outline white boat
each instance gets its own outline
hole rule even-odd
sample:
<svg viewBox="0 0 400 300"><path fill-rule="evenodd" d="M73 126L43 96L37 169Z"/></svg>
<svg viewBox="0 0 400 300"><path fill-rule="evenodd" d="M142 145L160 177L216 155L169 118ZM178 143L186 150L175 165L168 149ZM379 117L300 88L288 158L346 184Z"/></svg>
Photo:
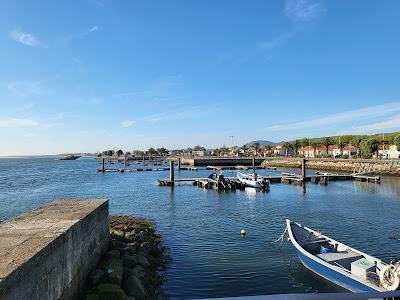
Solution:
<svg viewBox="0 0 400 300"><path fill-rule="evenodd" d="M289 237L297 252L299 258L304 266L324 278L353 292L366 292L377 291L381 292L398 290L400 281L400 262L392 262L388 264L377 258L357 250L337 241L309 228L305 227L300 224L286 220L286 223Z"/></svg>
<svg viewBox="0 0 400 300"><path fill-rule="evenodd" d="M238 180L246 186L256 188L265 188L269 186L269 181L262 178L258 178L256 173L255 175L255 173L251 175L245 174L238 172L237 175Z"/></svg>

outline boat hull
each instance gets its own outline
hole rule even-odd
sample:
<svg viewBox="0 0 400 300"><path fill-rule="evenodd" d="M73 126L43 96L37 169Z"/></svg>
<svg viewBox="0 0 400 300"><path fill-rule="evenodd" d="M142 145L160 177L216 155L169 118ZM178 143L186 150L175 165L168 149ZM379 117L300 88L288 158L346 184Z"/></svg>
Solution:
<svg viewBox="0 0 400 300"><path fill-rule="evenodd" d="M374 289L366 285L343 274L338 272L335 270L321 264L317 261L307 256L303 252L296 248L297 255L304 266L315 273L324 278L344 288L353 292L364 292L379 291L378 289Z"/></svg>

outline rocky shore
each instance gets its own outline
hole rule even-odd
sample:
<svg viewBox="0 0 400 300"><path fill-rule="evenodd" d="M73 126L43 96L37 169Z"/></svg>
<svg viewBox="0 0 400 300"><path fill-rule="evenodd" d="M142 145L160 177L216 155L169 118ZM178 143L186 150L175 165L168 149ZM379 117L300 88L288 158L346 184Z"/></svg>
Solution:
<svg viewBox="0 0 400 300"><path fill-rule="evenodd" d="M366 161L368 160L342 159L311 159L307 161L307 168L319 170L342 172L368 172L377 175L400 176L400 165L398 161L383 160L385 161L374 160ZM267 158L262 164L262 166L269 167L278 167L301 168L301 158Z"/></svg>
<svg viewBox="0 0 400 300"><path fill-rule="evenodd" d="M124 216L110 216L110 240L109 251L103 256L98 265L89 276L87 286L87 290L83 299L88 300L121 300L144 299L167 299L160 289L165 279L160 273L165 269L169 262L169 257L166 250L162 244L162 239L160 235L156 233L155 224L142 218L136 218Z"/></svg>

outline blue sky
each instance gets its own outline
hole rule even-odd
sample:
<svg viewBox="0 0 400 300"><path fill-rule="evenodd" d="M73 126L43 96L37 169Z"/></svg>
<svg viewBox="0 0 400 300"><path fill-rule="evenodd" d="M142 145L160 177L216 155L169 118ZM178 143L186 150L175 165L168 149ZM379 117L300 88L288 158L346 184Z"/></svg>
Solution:
<svg viewBox="0 0 400 300"><path fill-rule="evenodd" d="M116 1L94 0L66 1L14 1L0 1L0 155L45 154L78 151L96 151L110 148L128 150L162 146L173 148L201 145L212 147L233 143L240 145L257 138L277 141L304 137L356 133L390 132L400 130L400 34L399 1L347 1L297 0L275 1Z"/></svg>

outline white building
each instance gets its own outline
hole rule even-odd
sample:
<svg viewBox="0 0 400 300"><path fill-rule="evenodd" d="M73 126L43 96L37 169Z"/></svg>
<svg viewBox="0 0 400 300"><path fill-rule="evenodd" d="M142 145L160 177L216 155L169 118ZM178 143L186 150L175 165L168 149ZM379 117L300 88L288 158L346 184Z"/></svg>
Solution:
<svg viewBox="0 0 400 300"><path fill-rule="evenodd" d="M398 151L397 146L393 145L390 145L389 149L385 150L378 150L378 156L383 157L381 158L386 158L391 159L400 158L400 151Z"/></svg>

